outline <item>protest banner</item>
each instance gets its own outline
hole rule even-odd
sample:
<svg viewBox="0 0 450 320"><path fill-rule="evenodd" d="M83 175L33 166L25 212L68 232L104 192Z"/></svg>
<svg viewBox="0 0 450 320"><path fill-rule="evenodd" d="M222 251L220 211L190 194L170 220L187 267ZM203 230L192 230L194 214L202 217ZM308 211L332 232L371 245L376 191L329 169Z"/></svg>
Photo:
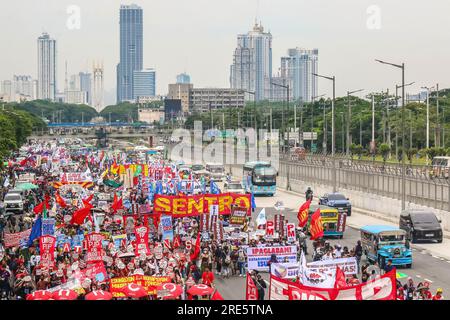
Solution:
<svg viewBox="0 0 450 320"><path fill-rule="evenodd" d="M291 243L295 242L296 238L296 227L294 223L287 223L286 226L287 240L290 244Z"/></svg>
<svg viewBox="0 0 450 320"><path fill-rule="evenodd" d="M19 247L21 241L27 241L31 233L31 228L28 230L16 233L4 233L4 244L5 248L18 247Z"/></svg>
<svg viewBox="0 0 450 320"><path fill-rule="evenodd" d="M135 255L139 257L142 253L146 255L150 254L150 250L148 244L148 228L144 226L140 226L135 228L135 234L136 238L135 243Z"/></svg>
<svg viewBox="0 0 450 320"><path fill-rule="evenodd" d="M270 220L268 220L266 224L266 236L274 237L274 233L275 229L274 224L275 226L274 221Z"/></svg>
<svg viewBox="0 0 450 320"><path fill-rule="evenodd" d="M43 218L42 221L42 235L54 235L55 229L55 219L51 218Z"/></svg>
<svg viewBox="0 0 450 320"><path fill-rule="evenodd" d="M231 205L236 205L240 207L245 207L247 210L247 215L251 215L251 195L247 194L246 195L229 193L223 193L225 194L211 195L213 194L204 195L182 196L177 196L155 195L154 206L154 212L173 215L175 217L198 216L202 213L208 213L211 205L218 205L219 215L231 215Z"/></svg>
<svg viewBox="0 0 450 320"><path fill-rule="evenodd" d="M308 268L322 273L326 272L330 272L331 270L335 270L337 266L344 272L346 276L350 276L358 274L357 262L355 257L350 257L348 258L332 259L328 260L312 262L307 264Z"/></svg>
<svg viewBox="0 0 450 320"><path fill-rule="evenodd" d="M163 284L171 281L171 277L157 276L152 276L135 275L127 277L115 278L110 279L110 291L115 298L125 297L125 295L122 291L122 289L129 284L133 283L141 286L146 290L148 295L153 295L157 294L157 287Z"/></svg>
<svg viewBox="0 0 450 320"><path fill-rule="evenodd" d="M299 274L299 265L296 261L296 263L272 263L271 266L271 274L272 274L277 277L284 279L295 279Z"/></svg>
<svg viewBox="0 0 450 320"><path fill-rule="evenodd" d="M114 244L114 247L119 250L122 246L125 247L126 247L127 243L127 236L126 234L122 234L120 235L116 235L112 236L112 240Z"/></svg>
<svg viewBox="0 0 450 320"><path fill-rule="evenodd" d="M248 272L247 271L246 280L246 299L244 300L258 300L259 298L258 291L256 286L253 280Z"/></svg>
<svg viewBox="0 0 450 320"><path fill-rule="evenodd" d="M103 282L107 280L108 276L103 262L97 262L97 263L86 266L88 267L82 271L83 273L86 277L99 282Z"/></svg>
<svg viewBox="0 0 450 320"><path fill-rule="evenodd" d="M103 252L102 243L104 237L102 234L96 233L91 233L86 236L85 240L87 253L86 254L86 261L87 263L91 263L95 262L102 261Z"/></svg>
<svg viewBox="0 0 450 320"><path fill-rule="evenodd" d="M270 278L269 300L287 300L295 298L300 299L311 296L311 299L317 300L316 294L320 299L327 300L396 300L396 271L394 270L377 278L358 285L339 289L331 288L332 289L313 288L271 275ZM296 289L300 289L300 294L292 294Z"/></svg>
<svg viewBox="0 0 450 320"><path fill-rule="evenodd" d="M232 210L229 222L231 226L237 226L241 227L245 225L247 217L247 209L244 207L238 207L234 206L232 209Z"/></svg>
<svg viewBox="0 0 450 320"><path fill-rule="evenodd" d="M52 236L41 236L39 240L40 246L40 266L48 268L52 268L54 265L54 254L56 243L56 238Z"/></svg>
<svg viewBox="0 0 450 320"><path fill-rule="evenodd" d="M203 213L200 217L200 231L203 233L208 233L210 229L210 217L212 217L208 214Z"/></svg>
<svg viewBox="0 0 450 320"><path fill-rule="evenodd" d="M170 215L162 215L160 221L160 225L162 229L162 238L163 240L167 239L171 241L173 240L173 231L172 216Z"/></svg>
<svg viewBox="0 0 450 320"><path fill-rule="evenodd" d="M275 246L271 247L267 246L260 246L258 247L251 247L247 248L248 268L250 270L265 271L269 271L268 261L271 259L271 255L275 255L278 261L285 261L287 258L287 262L293 263L297 262L297 246Z"/></svg>

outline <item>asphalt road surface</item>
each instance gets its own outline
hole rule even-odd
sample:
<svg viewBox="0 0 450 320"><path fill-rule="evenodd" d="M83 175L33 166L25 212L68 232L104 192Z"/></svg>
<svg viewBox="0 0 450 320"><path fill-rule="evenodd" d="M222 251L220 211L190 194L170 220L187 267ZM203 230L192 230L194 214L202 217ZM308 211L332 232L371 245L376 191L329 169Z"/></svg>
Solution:
<svg viewBox="0 0 450 320"><path fill-rule="evenodd" d="M421 250L413 249L413 264L412 268L398 268L398 272L406 275L406 277L399 280L404 284L408 276L412 277L416 285L420 282L428 280L431 284L432 293L433 295L438 287L442 288L444 297L450 297L450 261L433 256ZM262 208L266 208L266 213L267 219L273 219L274 214L278 212L274 208L274 204L278 201L283 201L285 208L283 213L289 221L297 223L297 214L299 206L304 202L304 196L280 191L278 191L274 197L255 197L257 208L251 217L253 222ZM224 280L220 275L216 275L216 284L219 291L225 299L241 300L245 298L245 278L234 276ZM347 226L343 239L328 238L332 246L339 243L342 247L346 246L351 250L360 238L359 230ZM312 251L312 243L308 240L308 254L306 257L308 261L312 261L311 253ZM270 280L267 273L262 275L266 280ZM347 217L347 223L351 222L352 217ZM266 291L266 299L268 299L268 288ZM362 263L366 262L363 255Z"/></svg>

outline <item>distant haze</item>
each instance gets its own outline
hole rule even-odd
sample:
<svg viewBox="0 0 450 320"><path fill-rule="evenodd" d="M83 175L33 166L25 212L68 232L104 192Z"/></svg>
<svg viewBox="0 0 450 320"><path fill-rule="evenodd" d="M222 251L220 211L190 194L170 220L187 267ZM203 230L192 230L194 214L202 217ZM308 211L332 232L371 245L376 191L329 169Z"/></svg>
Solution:
<svg viewBox="0 0 450 320"><path fill-rule="evenodd" d="M366 92L393 89L401 80L400 70L374 63L375 58L406 64L406 80L417 84L407 90L413 93L419 91L421 86L432 86L439 81L441 88L450 87L450 37L448 17L450 12L450 2L441 0L420 1L414 0L264 0L248 0L137 0L130 2L111 0L2 0L0 7L0 29L2 33L0 69L0 80L12 79L13 74L29 74L35 78L37 72L36 39L44 31L57 40L58 52L58 82L60 92L64 87L64 60L68 61L69 75L84 71L91 71L93 60L103 61L105 68L105 89L108 93L107 103L115 103L116 66L119 61L119 5L135 3L144 9L144 66L156 68L157 74L157 94L167 94L167 84L175 82L177 73L188 72L195 87L212 86L229 87L229 72L237 34L248 32L253 26L256 16L273 35L273 73L277 73L281 58L290 47L319 48L319 73L337 76L337 95L344 95L346 91L364 88ZM66 25L69 15L66 11L71 4L81 7L81 30L69 30ZM381 11L380 29L369 29L366 25L377 26L378 20L366 11L372 5L376 5ZM321 80L319 84L319 94L331 94L331 84Z"/></svg>

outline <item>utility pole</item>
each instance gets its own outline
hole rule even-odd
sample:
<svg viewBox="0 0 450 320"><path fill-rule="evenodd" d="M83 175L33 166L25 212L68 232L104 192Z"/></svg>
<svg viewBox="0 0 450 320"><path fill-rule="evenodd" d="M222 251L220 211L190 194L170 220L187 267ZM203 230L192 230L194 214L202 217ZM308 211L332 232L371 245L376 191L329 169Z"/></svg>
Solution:
<svg viewBox="0 0 450 320"><path fill-rule="evenodd" d="M347 139L346 155L349 156L350 154L350 146L352 143L351 125L352 113L351 106L350 95L356 93L363 91L365 89L359 89L361 90L351 91L347 91L348 112L348 120L346 125Z"/></svg>
<svg viewBox="0 0 450 320"><path fill-rule="evenodd" d="M439 148L440 146L440 128L439 109L439 83L437 83L436 86L436 131L435 142L435 146Z"/></svg>

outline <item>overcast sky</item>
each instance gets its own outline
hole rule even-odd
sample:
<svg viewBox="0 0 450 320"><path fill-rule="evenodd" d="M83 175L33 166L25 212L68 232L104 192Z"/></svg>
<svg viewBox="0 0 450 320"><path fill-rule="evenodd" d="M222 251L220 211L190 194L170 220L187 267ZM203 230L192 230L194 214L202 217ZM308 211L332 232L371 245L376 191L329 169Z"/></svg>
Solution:
<svg viewBox="0 0 450 320"><path fill-rule="evenodd" d="M105 68L105 90L109 92L107 102L114 102L116 79L116 66L119 60L119 5L135 3L144 8L144 66L157 68L157 94L167 94L167 83L173 83L177 74L186 71L196 87L229 86L229 69L236 44L236 34L248 32L252 28L256 16L273 35L273 72L277 73L281 58L290 47L319 48L319 71L326 75L337 75L337 95L344 95L346 91L363 88L368 91L393 90L401 80L400 70L374 63L375 58L389 60L396 63L406 62L406 81L416 81L416 86L408 90L412 92L439 82L442 87L450 87L450 1L440 0L211 0L137 0L129 2L114 0L3 0L0 3L0 28L2 32L0 68L0 79L11 79L14 74L29 74L36 78L37 70L37 38L44 30L58 41L58 80L60 91L64 86L64 61L68 60L69 74L91 69L93 59L103 61ZM66 26L69 15L66 8L71 5L77 5L81 10L81 29L71 29ZM320 94L331 94L331 85L325 80L320 82Z"/></svg>

